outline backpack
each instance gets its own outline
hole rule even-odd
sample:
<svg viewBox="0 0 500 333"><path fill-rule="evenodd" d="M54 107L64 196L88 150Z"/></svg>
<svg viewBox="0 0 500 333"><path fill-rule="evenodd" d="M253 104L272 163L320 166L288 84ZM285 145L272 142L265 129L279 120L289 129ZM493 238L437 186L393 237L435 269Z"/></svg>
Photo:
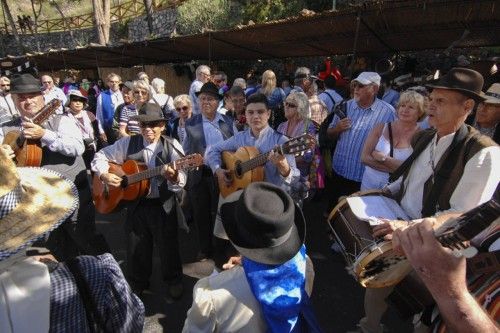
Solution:
<svg viewBox="0 0 500 333"><path fill-rule="evenodd" d="M341 119L346 117L347 113L347 100L342 100L339 104L335 106L333 110L321 124L318 131L318 142L321 149L325 149L334 150L336 145L336 140L329 138L327 132L329 126L332 121L334 116L337 115Z"/></svg>

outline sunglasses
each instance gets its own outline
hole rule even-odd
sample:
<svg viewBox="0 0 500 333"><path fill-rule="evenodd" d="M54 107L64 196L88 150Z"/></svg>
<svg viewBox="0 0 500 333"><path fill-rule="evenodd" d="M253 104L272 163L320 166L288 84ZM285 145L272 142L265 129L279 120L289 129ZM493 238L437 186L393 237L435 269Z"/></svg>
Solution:
<svg viewBox="0 0 500 333"><path fill-rule="evenodd" d="M71 98L70 101L73 102L77 102L86 103L86 100L82 99L75 98Z"/></svg>
<svg viewBox="0 0 500 333"><path fill-rule="evenodd" d="M188 106L184 106L182 107L177 107L176 109L179 113L182 109L182 111L186 111L190 108Z"/></svg>
<svg viewBox="0 0 500 333"><path fill-rule="evenodd" d="M141 122L139 123L140 127L146 128L147 127L152 128L157 127L161 127L164 123L164 121L152 121L150 122Z"/></svg>
<svg viewBox="0 0 500 333"><path fill-rule="evenodd" d="M296 108L297 106L296 104L292 104L292 103L285 102L285 106L291 108Z"/></svg>
<svg viewBox="0 0 500 333"><path fill-rule="evenodd" d="M148 92L144 91L135 91L132 93L136 94L143 95L143 96L148 95Z"/></svg>
<svg viewBox="0 0 500 333"><path fill-rule="evenodd" d="M51 84L54 82L50 81L44 81L41 83L46 84Z"/></svg>
<svg viewBox="0 0 500 333"><path fill-rule="evenodd" d="M363 84L362 84L358 82L354 82L353 85L354 88L361 88L359 89L366 87L364 86L368 86Z"/></svg>

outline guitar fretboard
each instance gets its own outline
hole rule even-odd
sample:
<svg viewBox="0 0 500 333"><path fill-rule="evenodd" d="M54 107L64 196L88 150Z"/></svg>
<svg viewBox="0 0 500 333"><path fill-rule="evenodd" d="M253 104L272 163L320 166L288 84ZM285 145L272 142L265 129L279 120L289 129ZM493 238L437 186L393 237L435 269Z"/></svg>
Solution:
<svg viewBox="0 0 500 333"><path fill-rule="evenodd" d="M273 150L270 151L266 153L263 153L249 160L244 162L240 164L241 170L241 174L243 174L248 171L252 170L257 167L266 163L267 160L269 155Z"/></svg>
<svg viewBox="0 0 500 333"><path fill-rule="evenodd" d="M128 175L127 178L127 183L130 184L136 183L146 179L161 175L162 170L164 166L165 165L162 165L149 169L143 171L132 175ZM172 162L167 165L171 167L175 163L173 162Z"/></svg>

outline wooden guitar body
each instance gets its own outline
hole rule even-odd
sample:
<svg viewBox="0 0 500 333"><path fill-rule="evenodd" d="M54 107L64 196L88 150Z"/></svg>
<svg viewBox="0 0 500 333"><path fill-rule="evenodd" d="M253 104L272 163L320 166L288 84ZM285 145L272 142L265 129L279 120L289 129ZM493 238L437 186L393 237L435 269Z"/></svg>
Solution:
<svg viewBox="0 0 500 333"><path fill-rule="evenodd" d="M260 154L257 148L250 146L244 146L246 147L241 147L234 153L226 151L222 153L222 159L225 169L230 170L233 182L228 186L224 182L219 180L219 186L220 194L225 198L230 194L249 185L250 183L264 180L264 166L258 166L242 174L239 169L239 165L243 162L253 159Z"/></svg>
<svg viewBox="0 0 500 333"><path fill-rule="evenodd" d="M95 174L93 180L93 198L96 209L99 213L106 214L113 212L118 205L122 200L131 201L138 199L140 197L147 195L149 188L149 179L145 179L135 183L127 184L126 178L124 176L132 175L143 171L147 169L147 166L134 160L128 160L122 165L109 162L110 167L109 172L117 175L123 177L122 186L116 187L105 186L99 178Z"/></svg>
<svg viewBox="0 0 500 333"><path fill-rule="evenodd" d="M22 132L18 130L14 130L7 133L4 138L3 144L9 145L13 150L15 154L15 161L18 167L30 166L37 167L41 166L42 154L42 149L41 144L39 140L26 139L22 139Z"/></svg>

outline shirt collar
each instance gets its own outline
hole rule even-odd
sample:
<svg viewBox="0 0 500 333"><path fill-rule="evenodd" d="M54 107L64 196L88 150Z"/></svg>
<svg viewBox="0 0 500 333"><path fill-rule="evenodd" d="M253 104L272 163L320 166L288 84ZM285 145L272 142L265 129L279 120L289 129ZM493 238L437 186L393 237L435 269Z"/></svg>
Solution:
<svg viewBox="0 0 500 333"><path fill-rule="evenodd" d="M247 129L249 132L249 134L252 138L259 139L267 135L267 134L271 128L269 125L265 125L267 126L262 130L260 132L258 137L256 137L254 136L252 131L250 127Z"/></svg>
<svg viewBox="0 0 500 333"><path fill-rule="evenodd" d="M220 113L216 111L214 119L211 122L202 112L201 116L202 115L203 122L207 122L216 123L220 121L221 120L223 120L221 115Z"/></svg>

